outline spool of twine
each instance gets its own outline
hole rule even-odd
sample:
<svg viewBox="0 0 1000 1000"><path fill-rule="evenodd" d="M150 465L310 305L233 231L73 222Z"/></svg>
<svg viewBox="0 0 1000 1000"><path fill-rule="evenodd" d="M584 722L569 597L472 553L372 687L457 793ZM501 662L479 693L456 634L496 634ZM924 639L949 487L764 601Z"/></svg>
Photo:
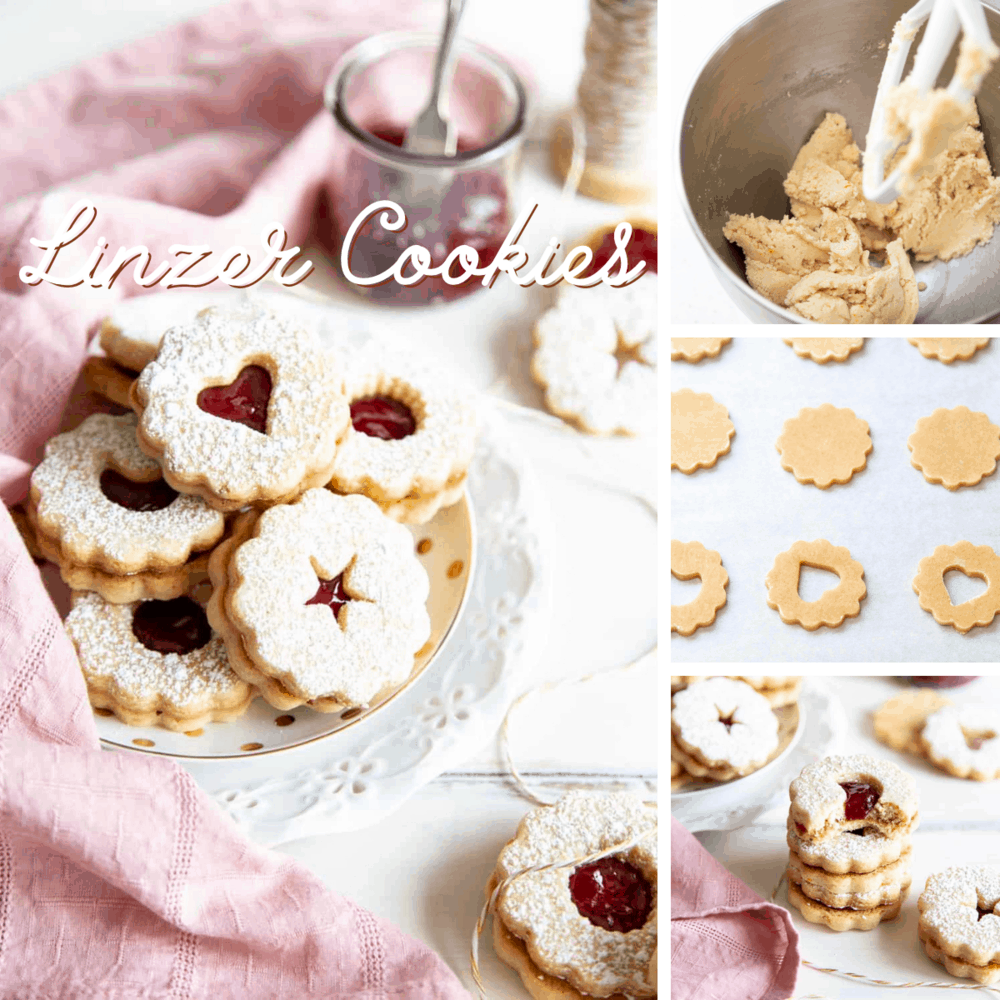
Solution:
<svg viewBox="0 0 1000 1000"><path fill-rule="evenodd" d="M578 88L576 108L557 122L552 143L553 167L561 178L569 178L575 157L583 163L578 182L578 192L603 201L621 203L646 200L654 190L656 83L656 0L590 0L590 20L585 43L585 65Z"/></svg>

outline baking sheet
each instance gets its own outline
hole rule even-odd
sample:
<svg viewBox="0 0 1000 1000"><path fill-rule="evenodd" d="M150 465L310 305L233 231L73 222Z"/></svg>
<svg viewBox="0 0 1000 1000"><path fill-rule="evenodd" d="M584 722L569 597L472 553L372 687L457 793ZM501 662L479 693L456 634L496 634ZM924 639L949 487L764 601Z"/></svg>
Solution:
<svg viewBox="0 0 1000 1000"><path fill-rule="evenodd" d="M843 363L820 364L799 357L779 338L736 338L713 360L671 363L671 388L707 392L728 408L736 430L731 450L712 467L687 475L671 470L671 537L719 551L729 575L728 600L712 624L687 637L671 634L671 655L674 662L832 661L836 662L995 661L1000 653L1000 617L963 635L921 609L911 586L919 560L939 546L965 540L1000 551L1000 473L954 492L930 483L912 466L906 442L918 419L941 407L967 406L1000 424L1000 346L993 342L970 359L948 365L925 357L904 338L867 338L862 350ZM859 617L811 632L782 622L777 612L767 607L764 579L776 556L797 541L821 538L844 547L863 565L868 592ZM824 491L800 483L781 467L775 444L786 419L827 402L851 409L869 424L873 447L865 469L846 483ZM985 584L951 573L946 580L956 604L978 594ZM815 599L825 585L818 571L809 571L802 583L804 598ZM671 579L673 604L694 598L697 587Z"/></svg>

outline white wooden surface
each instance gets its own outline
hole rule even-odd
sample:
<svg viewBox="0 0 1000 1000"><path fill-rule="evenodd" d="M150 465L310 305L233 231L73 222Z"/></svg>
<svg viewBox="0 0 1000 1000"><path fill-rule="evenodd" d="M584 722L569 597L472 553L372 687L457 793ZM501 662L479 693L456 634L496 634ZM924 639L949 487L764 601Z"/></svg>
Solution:
<svg viewBox="0 0 1000 1000"><path fill-rule="evenodd" d="M539 476L554 529L548 541L553 590L551 619L531 670L538 681L576 675L629 660L652 644L656 631L655 521L630 492L656 497L656 440L589 442L581 453L573 436L515 416L510 417ZM482 890L499 852L530 805L509 789L492 741L482 753L417 793L398 814L361 833L298 840L281 848L311 868L332 887L433 945L472 989L468 968L469 939L482 901ZM612 680L599 680L559 696L544 695L526 705L513 727L514 751L528 778L554 795L569 785L653 787L656 773L656 668L649 665ZM545 145L552 117L571 103L581 64L587 5L564 0L543 6L529 0L512 0L502 6L470 2L462 31L532 66L539 86L538 116L527 149L521 200L543 203L532 225L542 246L557 230L578 238L594 225L620 218L618 209L581 198L561 207L557 183L548 175ZM432 351L442 352L478 386L529 407L541 406L541 395L526 373L531 320L546 306L545 292L504 287L428 313L379 311L317 274L309 285L330 290L346 312ZM0 7L0 95L215 5L204 0L38 0L34 4ZM486 933L483 946L484 971L491 998L527 997L516 975L495 960Z"/></svg>
<svg viewBox="0 0 1000 1000"><path fill-rule="evenodd" d="M893 751L874 739L870 713L907 686L896 677L840 677L823 679L842 704L848 725L834 753L866 753L894 761L915 779L918 788L920 825L913 837L912 884L899 918L868 932L837 933L805 921L794 907L790 909L800 940L800 957L820 966L837 968L892 982L929 981L969 984L949 976L943 967L929 960L917 939L917 900L929 875L955 865L971 863L1000 864L1000 799L993 783L981 783L953 778L916 756ZM764 814L751 826L729 833L699 833L697 838L715 857L766 899L770 897L787 863L788 850L785 838L787 803ZM940 990L875 988L802 967L794 996L865 1000L885 1000L903 995L909 1000L929 1000L947 995ZM957 703L994 703L1000 696L1000 678L983 676L969 685L941 692ZM776 902L788 906L785 886L776 895ZM935 668L927 665L912 669L927 673Z"/></svg>

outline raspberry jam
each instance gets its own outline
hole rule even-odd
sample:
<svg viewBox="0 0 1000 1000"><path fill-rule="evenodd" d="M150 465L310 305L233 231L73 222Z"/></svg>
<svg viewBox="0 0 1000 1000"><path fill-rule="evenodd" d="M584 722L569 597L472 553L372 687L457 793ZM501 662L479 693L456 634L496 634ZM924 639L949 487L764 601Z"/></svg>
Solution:
<svg viewBox="0 0 1000 1000"><path fill-rule="evenodd" d="M734 718L735 712L731 712L729 715L724 717L720 715L719 721L725 726L728 733L736 723Z"/></svg>
<svg viewBox="0 0 1000 1000"><path fill-rule="evenodd" d="M186 654L204 646L211 640L212 632L203 609L189 597L182 596L168 601L149 600L139 605L133 613L132 630L139 642L148 649L165 654L171 653Z"/></svg>
<svg viewBox="0 0 1000 1000"><path fill-rule="evenodd" d="M360 210L375 201L390 199L405 209L407 225L395 232L381 228L381 213L365 221L352 244L349 261L352 274L367 278L391 268L410 245L423 245L429 252L433 268L442 265L450 253L463 244L476 250L481 268L492 262L504 242L513 219L505 182L498 172L475 168L462 171L460 163L455 165L456 172L438 188L422 189L422 167L413 169L381 163L357 151L348 158L345 182L333 206L340 237L345 235ZM392 280L362 290L373 299L403 304L453 301L483 288L482 279L474 276L457 285L448 285L441 276L431 276L412 286L403 286ZM401 127L386 123L370 124L366 130L378 140L402 148L406 133ZM477 145L460 136L457 147L458 154L474 151ZM453 264L451 274L457 278L464 273L462 266ZM413 274L409 266L403 274Z"/></svg>
<svg viewBox="0 0 1000 1000"><path fill-rule="evenodd" d="M849 820L864 819L879 800L881 794L872 786L864 782L844 782L839 785L845 792L847 796L845 804L845 818Z"/></svg>
<svg viewBox="0 0 1000 1000"><path fill-rule="evenodd" d="M178 495L162 478L149 482L135 482L109 467L101 473L99 482L101 491L106 498L118 505L133 511L150 512L161 510L169 506Z"/></svg>
<svg viewBox="0 0 1000 1000"><path fill-rule="evenodd" d="M646 262L646 272L657 273L657 235L636 226L626 247L629 270L640 260ZM594 258L587 274L595 273L608 262L616 250L613 231L606 235L594 254Z"/></svg>
<svg viewBox="0 0 1000 1000"><path fill-rule="evenodd" d="M630 864L613 856L576 868L569 878L570 895L579 913L596 926L624 933L640 928L645 924L652 906L652 892L649 883L640 871Z"/></svg>
<svg viewBox="0 0 1000 1000"><path fill-rule="evenodd" d="M416 428L416 422L410 409L404 404L392 398L383 396L370 396L353 401L350 405L351 422L355 430L366 435L385 440L397 440L413 434Z"/></svg>
<svg viewBox="0 0 1000 1000"><path fill-rule="evenodd" d="M204 411L227 420L243 424L260 433L266 433L267 409L271 393L272 384L269 372L260 365L251 365L242 369L236 379L228 385L205 388L197 396L197 406Z"/></svg>
<svg viewBox="0 0 1000 1000"><path fill-rule="evenodd" d="M796 822L795 825L797 830L799 834L804 834L806 831L806 827L802 824Z"/></svg>
<svg viewBox="0 0 1000 1000"><path fill-rule="evenodd" d="M343 573L332 579L319 581L319 587L313 597L306 601L306 605L321 604L329 606L336 618L340 609L352 599L343 588Z"/></svg>
<svg viewBox="0 0 1000 1000"><path fill-rule="evenodd" d="M994 909L983 909L977 905L977 922L982 920L985 916L990 915L994 915Z"/></svg>

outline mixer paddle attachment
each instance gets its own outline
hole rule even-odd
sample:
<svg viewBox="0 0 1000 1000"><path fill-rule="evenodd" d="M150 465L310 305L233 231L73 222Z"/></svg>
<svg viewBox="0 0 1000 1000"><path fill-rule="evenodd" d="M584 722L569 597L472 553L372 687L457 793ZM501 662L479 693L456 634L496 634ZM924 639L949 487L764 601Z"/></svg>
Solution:
<svg viewBox="0 0 1000 1000"><path fill-rule="evenodd" d="M866 198L883 204L893 201L935 156L945 149L951 134L970 118L973 98L1000 52L992 40L980 0L921 0L896 22L877 92L863 159L863 187ZM947 89L933 90L938 74L961 30L963 34L956 69ZM928 24L909 76L900 82L911 44L924 21ZM888 177L884 174L889 158L904 143L909 143Z"/></svg>

